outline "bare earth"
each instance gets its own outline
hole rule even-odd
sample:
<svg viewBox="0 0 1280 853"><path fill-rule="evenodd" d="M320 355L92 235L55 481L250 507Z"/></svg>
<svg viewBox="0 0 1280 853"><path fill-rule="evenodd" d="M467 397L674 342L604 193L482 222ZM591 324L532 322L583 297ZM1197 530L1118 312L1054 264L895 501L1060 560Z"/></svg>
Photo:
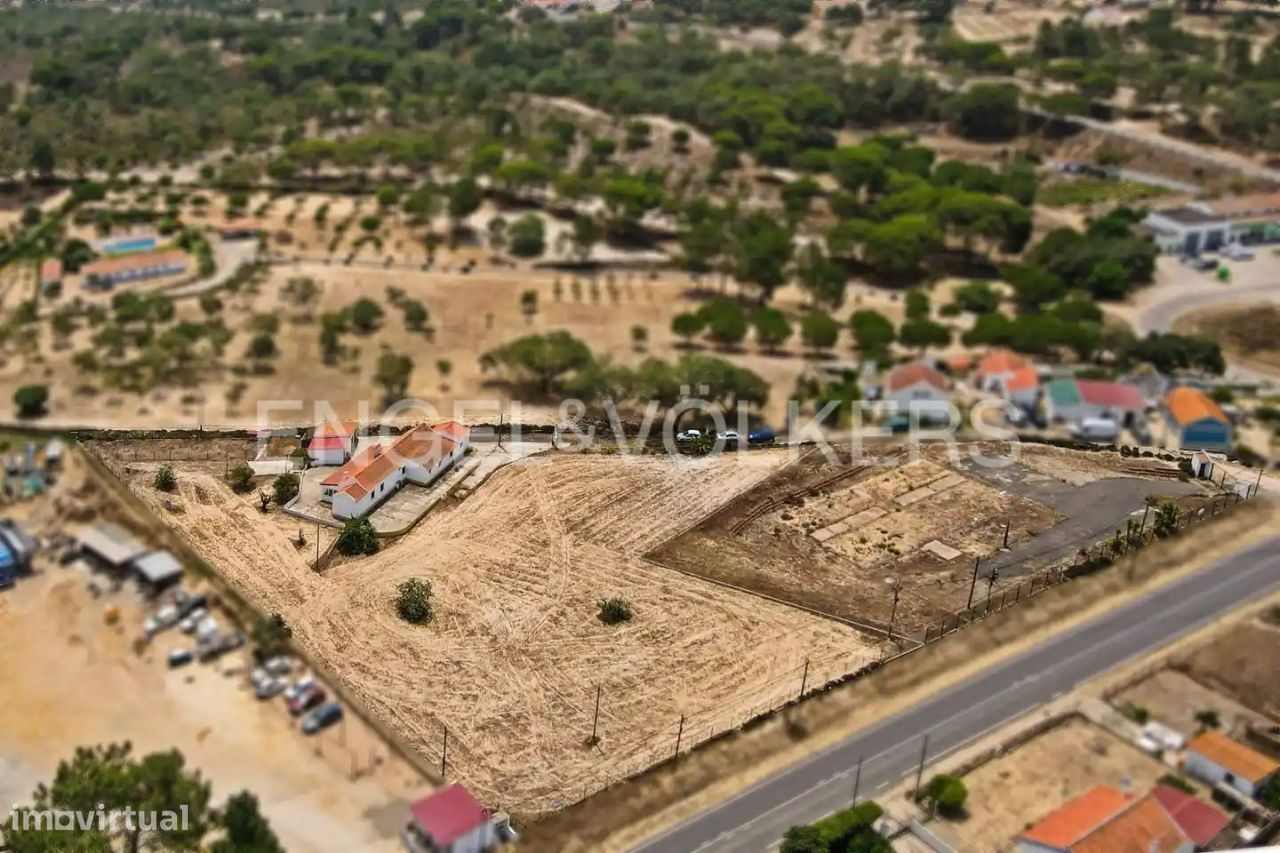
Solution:
<svg viewBox="0 0 1280 853"><path fill-rule="evenodd" d="M179 496L164 496L149 487L151 463L133 464L132 488L262 610L283 612L303 647L429 762L438 761L447 726L449 778L462 779L483 801L528 817L557 807L670 756L684 714L683 749L797 695L803 678L811 688L861 667L877 654L869 639L842 625L650 565L638 555L777 470L788 454L771 452L697 461L558 454L525 460L497 473L488 484L462 503L431 515L411 533L379 553L316 575L289 540L296 525L276 514L264 515L225 486L215 467L178 464ZM432 627L413 627L397 619L392 606L395 586L410 576L431 580L437 617ZM596 620L597 601L619 594L634 606L634 621L611 629ZM597 747L587 747L598 685L601 697Z"/></svg>

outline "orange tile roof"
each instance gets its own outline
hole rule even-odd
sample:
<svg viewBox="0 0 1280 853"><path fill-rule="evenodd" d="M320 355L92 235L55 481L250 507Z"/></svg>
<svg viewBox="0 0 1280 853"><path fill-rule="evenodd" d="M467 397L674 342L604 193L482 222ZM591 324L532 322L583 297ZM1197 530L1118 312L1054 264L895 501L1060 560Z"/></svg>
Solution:
<svg viewBox="0 0 1280 853"><path fill-rule="evenodd" d="M358 502L405 462L414 462L427 468L433 467L439 459L452 453L470 431L464 426L452 420L432 427L420 425L407 431L393 441L390 446L374 445L362 451L321 481L321 485L334 487Z"/></svg>
<svg viewBox="0 0 1280 853"><path fill-rule="evenodd" d="M1166 407L1176 422L1183 425L1206 419L1218 420L1223 423L1229 423L1228 418L1219 406L1205 394L1197 389L1184 386L1174 388L1167 393L1164 402Z"/></svg>
<svg viewBox="0 0 1280 853"><path fill-rule="evenodd" d="M128 270L141 269L158 265L179 262L186 263L187 257L185 253L179 250L133 254L120 257L107 258L92 262L83 266L80 272L86 277L97 275L109 275Z"/></svg>
<svg viewBox="0 0 1280 853"><path fill-rule="evenodd" d="M890 372L886 378L886 387L891 391L895 391L910 387L922 381L927 383L942 391L946 391L949 387L947 380L942 374L923 362L914 362L899 367Z"/></svg>
<svg viewBox="0 0 1280 853"><path fill-rule="evenodd" d="M1037 844L1058 848L1068 848L1097 828L1104 822L1120 813L1131 801L1129 797L1115 788L1100 785L1093 788L1048 815L1025 832L1022 837Z"/></svg>
<svg viewBox="0 0 1280 853"><path fill-rule="evenodd" d="M1013 392L1027 390L1038 387L1039 379L1036 369L1030 365L1015 370L1002 384L1006 392Z"/></svg>
<svg viewBox="0 0 1280 853"><path fill-rule="evenodd" d="M59 259L51 258L43 261L40 270L40 277L42 282L54 281L61 278L63 273L63 264Z"/></svg>
<svg viewBox="0 0 1280 853"><path fill-rule="evenodd" d="M1189 841L1177 824L1154 797L1148 794L1071 845L1071 853L1173 853Z"/></svg>
<svg viewBox="0 0 1280 853"><path fill-rule="evenodd" d="M969 370L974 366L974 358L967 354L953 357L947 361L947 365L950 370L957 373Z"/></svg>
<svg viewBox="0 0 1280 853"><path fill-rule="evenodd" d="M978 365L978 376L986 376L1010 373L1027 366L1028 362L1021 357L1007 350L997 349L991 351L981 359Z"/></svg>
<svg viewBox="0 0 1280 853"><path fill-rule="evenodd" d="M1187 751L1196 753L1230 772L1234 775L1255 784L1269 777L1280 770L1280 763L1216 731L1208 731L1196 737L1187 744Z"/></svg>
<svg viewBox="0 0 1280 853"><path fill-rule="evenodd" d="M356 434L359 426L358 422L354 421L335 422L327 421L316 426L313 432L313 438L338 437L347 438Z"/></svg>

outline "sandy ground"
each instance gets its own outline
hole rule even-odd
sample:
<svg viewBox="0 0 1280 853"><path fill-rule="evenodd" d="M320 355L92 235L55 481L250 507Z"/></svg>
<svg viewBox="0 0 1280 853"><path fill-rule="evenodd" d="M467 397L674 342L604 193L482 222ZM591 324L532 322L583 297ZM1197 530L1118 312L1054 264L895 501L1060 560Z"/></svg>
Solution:
<svg viewBox="0 0 1280 853"><path fill-rule="evenodd" d="M161 635L149 646L134 647L146 609L131 585L93 598L84 571L38 557L37 574L0 593L0 625L4 625L5 653L0 659L0 681L4 690L0 715L0 821L7 814L9 804L26 802L37 784L50 779L58 764L80 745L130 740L138 754L177 747L212 785L215 803L244 788L256 794L275 831L290 851L322 851L337 849L388 851L400 849L396 836L408 803L429 791L429 785L353 719L312 739L302 739L279 700L261 704L253 698L241 676L225 674L244 662L231 655L212 665L192 665L172 672L165 665L164 654L190 640L175 631ZM37 530L72 529L62 503L73 494L78 510L97 493L60 490L55 495L9 510ZM109 626L103 616L109 607L119 608L119 622Z"/></svg>
<svg viewBox="0 0 1280 853"><path fill-rule="evenodd" d="M589 454L532 457L500 471L466 501L430 515L418 528L374 557L344 563L318 576L290 541L289 528L230 492L215 472L179 464L179 496L167 499L149 487L148 464L138 463L132 487L234 584L263 609L282 611L304 648L428 761L438 761L446 726L450 778L461 778L484 802L527 815L557 807L664 758L674 749L681 714L685 717L682 745L692 745L800 692L802 678L812 687L859 667L876 655L868 640L850 628L651 566L638 555L777 469L786 453L757 453L690 463L660 457L622 458ZM434 586L437 621L429 628L412 627L395 618L392 601L396 584L409 577L426 577ZM607 628L596 619L597 601L618 594L632 602L636 618L622 627ZM597 686L601 694L598 746L588 748Z"/></svg>
<svg viewBox="0 0 1280 853"><path fill-rule="evenodd" d="M969 793L966 819L948 823L978 851L1015 850L1014 837L1055 809L1096 785L1108 785L1138 793L1146 792L1169 768L1139 749L1085 720L1075 718L1021 745L1004 756L986 764L964 777Z"/></svg>
<svg viewBox="0 0 1280 853"><path fill-rule="evenodd" d="M1280 627L1255 619L1236 626L1229 632L1173 663L1177 668L1184 669L1198 681L1215 689L1256 711L1280 718L1280 680L1275 676L1280 670Z"/></svg>
<svg viewBox="0 0 1280 853"><path fill-rule="evenodd" d="M1157 673L1110 698L1116 708L1123 708L1131 704L1148 710L1152 718L1173 728L1189 738L1198 733L1201 727L1195 717L1199 711L1212 710L1218 713L1224 733L1242 740L1248 723L1265 721L1261 715L1198 682L1185 674L1169 668Z"/></svg>
<svg viewBox="0 0 1280 853"><path fill-rule="evenodd" d="M1112 453L1082 453L1046 445L1025 444L1020 447L1019 464L1037 473L1078 486L1110 478L1124 478L1137 476L1176 477L1178 470L1175 464L1151 458L1138 458L1126 459Z"/></svg>

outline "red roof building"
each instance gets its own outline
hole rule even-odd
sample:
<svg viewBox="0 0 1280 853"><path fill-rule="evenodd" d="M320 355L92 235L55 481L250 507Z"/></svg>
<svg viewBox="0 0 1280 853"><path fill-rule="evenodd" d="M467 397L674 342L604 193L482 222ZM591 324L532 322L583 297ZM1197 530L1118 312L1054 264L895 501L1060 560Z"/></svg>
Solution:
<svg viewBox="0 0 1280 853"><path fill-rule="evenodd" d="M1230 824L1230 818L1218 809L1189 794L1166 785L1159 785L1152 790L1151 795L1158 802L1192 842L1199 847L1206 846Z"/></svg>
<svg viewBox="0 0 1280 853"><path fill-rule="evenodd" d="M1103 823L1121 813L1131 802L1129 797L1117 789L1107 786L1095 786L1074 800L1052 812L1025 832L1020 838L1050 850L1067 850Z"/></svg>
<svg viewBox="0 0 1280 853"><path fill-rule="evenodd" d="M456 421L446 421L432 426L420 425L405 432L388 445L374 444L365 448L321 481L322 499L332 502L334 515L342 518L361 517L406 482L429 485L463 455L469 445L469 429Z"/></svg>
<svg viewBox="0 0 1280 853"><path fill-rule="evenodd" d="M412 843L411 849L437 851L441 853L469 853L485 850L496 842L496 831L488 813L461 784L452 784L415 803L410 807L411 821L406 828L406 842Z"/></svg>
<svg viewBox="0 0 1280 853"><path fill-rule="evenodd" d="M1021 357L1007 350L1001 349L995 349L986 354L978 363L976 376L980 386L988 381L1009 375L1028 366L1028 362Z"/></svg>
<svg viewBox="0 0 1280 853"><path fill-rule="evenodd" d="M40 270L40 281L42 285L56 283L62 280L64 270L62 262L58 259L54 258L43 260Z"/></svg>
<svg viewBox="0 0 1280 853"><path fill-rule="evenodd" d="M914 362L894 368L886 377L885 388L890 394L905 390L922 383L926 384L944 393L950 388L946 377L930 366L922 362Z"/></svg>
<svg viewBox="0 0 1280 853"><path fill-rule="evenodd" d="M1083 403L1123 412L1141 412L1144 408L1144 400L1138 388L1129 384L1091 380L1077 380L1076 385Z"/></svg>
<svg viewBox="0 0 1280 853"><path fill-rule="evenodd" d="M1109 786L1097 786L1051 813L1020 836L1018 850L1051 853L1183 853L1208 842L1218 835L1230 822L1225 814L1193 797L1162 784L1144 796L1135 798Z"/></svg>

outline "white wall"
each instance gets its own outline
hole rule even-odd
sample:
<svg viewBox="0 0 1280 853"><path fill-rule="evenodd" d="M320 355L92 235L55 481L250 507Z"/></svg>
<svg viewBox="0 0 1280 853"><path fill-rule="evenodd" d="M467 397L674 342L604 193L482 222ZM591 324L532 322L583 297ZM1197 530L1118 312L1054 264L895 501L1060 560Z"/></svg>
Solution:
<svg viewBox="0 0 1280 853"><path fill-rule="evenodd" d="M915 401L940 402L944 403L950 399L948 393L925 381L919 381L911 385L893 392L886 392L885 399L896 403L905 410L909 403Z"/></svg>
<svg viewBox="0 0 1280 853"><path fill-rule="evenodd" d="M348 454L345 449L337 448L313 449L308 448L308 453L313 465L320 466L334 466L343 464L348 459Z"/></svg>
<svg viewBox="0 0 1280 853"><path fill-rule="evenodd" d="M1255 786L1247 780L1241 779L1231 774L1227 770L1206 757L1189 750L1184 753L1183 768L1188 774L1215 785L1220 784L1238 791L1251 799L1255 793Z"/></svg>

